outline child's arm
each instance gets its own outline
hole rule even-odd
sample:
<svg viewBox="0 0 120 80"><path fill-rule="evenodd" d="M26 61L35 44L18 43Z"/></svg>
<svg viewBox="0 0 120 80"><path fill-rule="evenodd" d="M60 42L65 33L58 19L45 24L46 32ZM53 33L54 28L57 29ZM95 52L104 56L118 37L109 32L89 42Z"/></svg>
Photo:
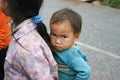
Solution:
<svg viewBox="0 0 120 80"><path fill-rule="evenodd" d="M5 49L8 45L11 39L11 36L5 39L4 39L10 32L10 27L7 23L12 20L11 19L11 18L4 15L2 11L0 9L0 50L3 49Z"/></svg>
<svg viewBox="0 0 120 80"><path fill-rule="evenodd" d="M90 76L91 72L91 68L89 66L83 59L84 58L82 58L78 56L76 57L71 61L71 65L72 67L77 73L75 80L88 80Z"/></svg>

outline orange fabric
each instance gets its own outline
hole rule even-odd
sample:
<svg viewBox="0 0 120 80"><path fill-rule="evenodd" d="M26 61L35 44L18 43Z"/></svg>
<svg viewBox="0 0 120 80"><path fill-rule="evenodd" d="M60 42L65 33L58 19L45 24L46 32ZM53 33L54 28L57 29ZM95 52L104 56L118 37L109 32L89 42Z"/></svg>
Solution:
<svg viewBox="0 0 120 80"><path fill-rule="evenodd" d="M12 19L11 18L4 15L4 14L0 9L0 50L6 48L8 45L11 39L11 36L7 37L9 38L4 39L2 39L6 37L4 36L7 36L10 32L10 30L11 32L10 27L7 23L8 22Z"/></svg>

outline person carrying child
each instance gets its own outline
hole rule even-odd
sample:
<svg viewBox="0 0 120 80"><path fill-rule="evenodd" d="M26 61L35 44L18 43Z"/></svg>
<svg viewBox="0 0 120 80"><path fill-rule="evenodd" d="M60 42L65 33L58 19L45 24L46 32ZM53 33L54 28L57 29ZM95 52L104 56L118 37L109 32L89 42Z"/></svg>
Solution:
<svg viewBox="0 0 120 80"><path fill-rule="evenodd" d="M9 14L12 18L13 22L12 25L11 34L13 37L10 43L5 60L5 66L4 64L5 74L5 80L56 80L58 79L57 70L57 64L53 57L51 50L50 39L45 26L42 21L42 17L39 15L39 11L43 3L43 0L5 0L8 5L7 7L8 9Z"/></svg>

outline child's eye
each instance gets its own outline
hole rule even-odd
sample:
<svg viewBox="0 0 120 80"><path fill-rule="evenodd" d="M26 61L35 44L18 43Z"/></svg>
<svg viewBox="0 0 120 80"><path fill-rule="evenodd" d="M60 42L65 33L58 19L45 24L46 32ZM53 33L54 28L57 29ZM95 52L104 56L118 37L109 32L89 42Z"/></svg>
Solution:
<svg viewBox="0 0 120 80"><path fill-rule="evenodd" d="M62 36L62 38L67 38L67 36Z"/></svg>
<svg viewBox="0 0 120 80"><path fill-rule="evenodd" d="M50 34L51 37L55 37L57 35L54 34Z"/></svg>

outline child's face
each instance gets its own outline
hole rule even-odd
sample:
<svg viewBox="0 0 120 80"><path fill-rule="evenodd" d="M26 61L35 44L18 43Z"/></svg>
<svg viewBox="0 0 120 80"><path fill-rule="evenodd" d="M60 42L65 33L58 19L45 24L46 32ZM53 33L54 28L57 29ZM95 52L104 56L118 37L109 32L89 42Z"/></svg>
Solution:
<svg viewBox="0 0 120 80"><path fill-rule="evenodd" d="M56 50L61 51L71 47L74 43L74 42L79 36L79 34L74 34L71 26L68 22L69 21L65 21L61 23L59 23L51 24L50 31L51 29L50 36L52 45L53 45Z"/></svg>

